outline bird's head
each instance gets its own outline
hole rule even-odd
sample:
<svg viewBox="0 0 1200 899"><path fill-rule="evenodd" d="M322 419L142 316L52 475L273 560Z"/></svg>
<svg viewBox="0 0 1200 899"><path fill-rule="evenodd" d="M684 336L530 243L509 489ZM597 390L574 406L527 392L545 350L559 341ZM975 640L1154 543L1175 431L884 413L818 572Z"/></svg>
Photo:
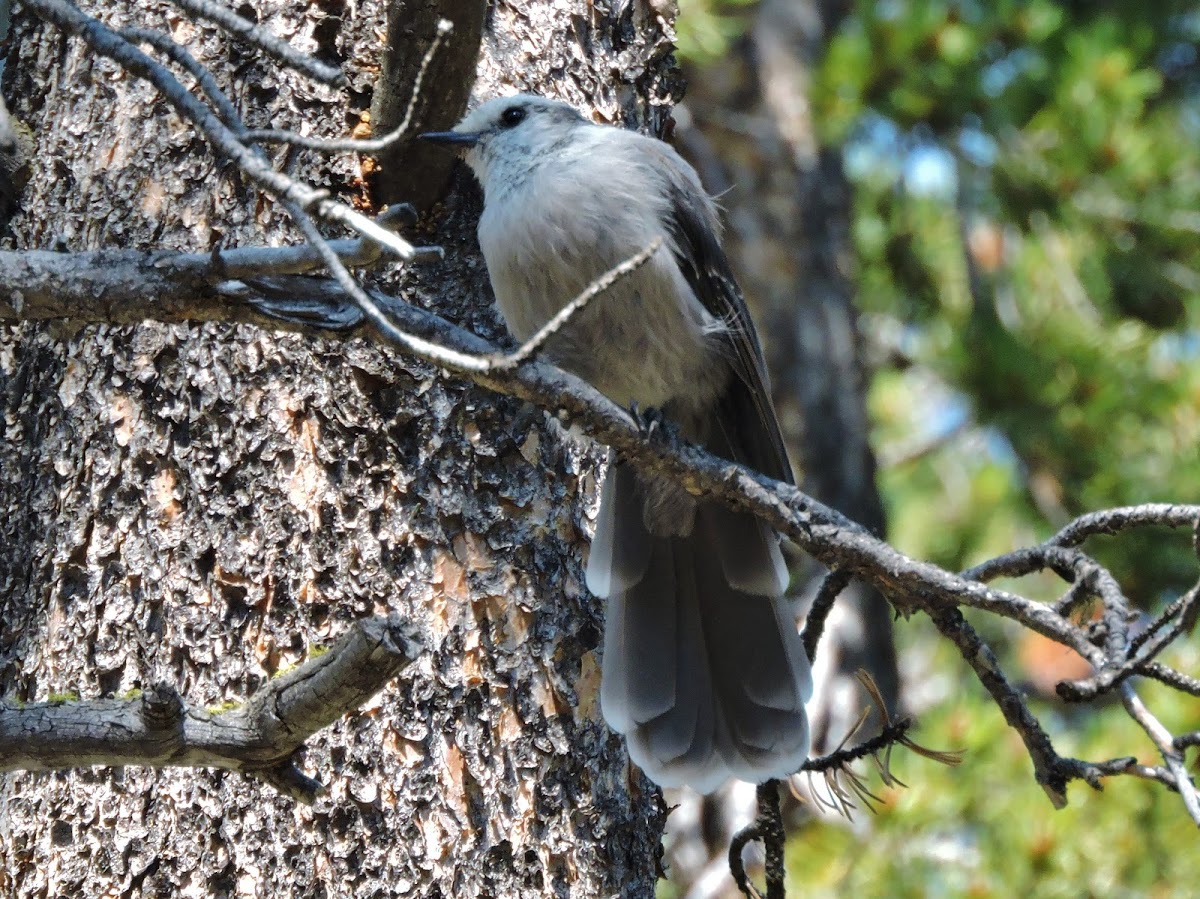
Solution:
<svg viewBox="0 0 1200 899"><path fill-rule="evenodd" d="M578 128L587 126L588 122L579 112L566 103L533 95L517 95L490 100L469 113L451 131L420 134L420 139L446 145L459 150L487 191L496 186L497 179L515 179L532 169L568 141Z"/></svg>

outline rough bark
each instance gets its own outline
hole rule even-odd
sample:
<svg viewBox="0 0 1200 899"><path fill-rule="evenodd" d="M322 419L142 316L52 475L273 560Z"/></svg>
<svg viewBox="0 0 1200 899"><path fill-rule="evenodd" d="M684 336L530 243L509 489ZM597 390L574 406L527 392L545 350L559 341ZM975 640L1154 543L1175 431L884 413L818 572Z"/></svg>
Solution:
<svg viewBox="0 0 1200 899"><path fill-rule="evenodd" d="M168 681L197 707L240 698L365 615L394 611L416 626L429 650L370 706L314 738L302 769L329 785L329 796L308 809L233 773L131 769L6 775L0 787L0 895L159 895L652 896L664 809L600 720L597 698L600 608L585 592L579 565L590 507L591 461L537 411L446 379L430 367L359 340L343 343L240 324L19 325L0 335L0 695L31 703L69 690L91 699ZM19 119L37 124L33 172L11 227L10 248L208 248L297 239L280 213L224 165L142 85L47 26L18 17L7 56L6 92ZM661 24L639 3L612 8L580 2L496 5L485 32L477 93L529 87L597 108L603 117L659 125L673 88ZM369 107L386 18L382 4L254 2L252 11L280 37L346 70L348 92L314 85L158 2L95 9L112 24L163 26L217 73L252 127L290 127L340 137ZM477 195L461 178L441 220L426 223L448 260L389 274L388 288L487 336L498 335L473 234ZM270 151L291 171L344 198L368 204L358 162L284 148Z"/></svg>

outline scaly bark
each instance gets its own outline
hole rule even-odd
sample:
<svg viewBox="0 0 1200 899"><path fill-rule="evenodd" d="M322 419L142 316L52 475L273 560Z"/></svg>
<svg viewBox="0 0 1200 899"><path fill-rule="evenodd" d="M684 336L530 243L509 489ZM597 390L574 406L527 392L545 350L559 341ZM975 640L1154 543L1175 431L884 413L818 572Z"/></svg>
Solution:
<svg viewBox="0 0 1200 899"><path fill-rule="evenodd" d="M600 608L585 592L580 566L590 507L591 458L539 412L440 376L435 369L359 340L345 343L235 324L18 325L0 331L0 695L31 702L72 690L89 699L168 681L197 707L239 698L368 614L396 611L417 628L429 649L372 706L314 737L303 768L331 789L311 810L235 774L137 769L6 775L0 787L0 893L7 895L211 895L652 896L664 809L600 720L597 698ZM31 178L11 227L10 249L209 248L297 239L281 213L228 169L140 83L46 25L19 17L8 50L5 79L15 116L38 125ZM387 13L381 4L254 2L259 21L297 47L343 65L350 93L307 83L246 47L151 0L91 8L113 25L166 27L217 74L251 127L290 127L340 137L367 111ZM657 123L674 87L661 23L645 10L562 1L498 5L485 32L477 93L491 95L513 82L599 107L604 116ZM462 180L427 236L446 247L447 261L388 274L387 288L491 337L498 333L473 235L477 197ZM270 150L291 171L345 199L371 203L354 157L327 162L309 151Z"/></svg>

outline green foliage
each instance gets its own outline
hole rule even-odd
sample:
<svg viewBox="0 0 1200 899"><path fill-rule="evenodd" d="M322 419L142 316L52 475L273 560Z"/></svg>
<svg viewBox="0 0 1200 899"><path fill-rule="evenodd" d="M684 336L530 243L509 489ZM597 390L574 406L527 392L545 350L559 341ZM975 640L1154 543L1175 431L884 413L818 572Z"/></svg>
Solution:
<svg viewBox="0 0 1200 899"><path fill-rule="evenodd" d="M880 471L894 543L953 570L1041 539L1075 514L1130 502L1200 501L1200 14L1183 3L923 2L860 2L832 40L815 84L816 117L825 141L843 142L854 189L853 237L865 331L904 362L876 372L869 399L883 455L903 458ZM1101 795L1075 784L1067 811L1055 812L1034 782L1027 752L951 649L901 624L902 656L929 658L930 677L953 679L915 736L925 746L968 749L964 766L951 770L912 756L896 766L911 790L885 792L885 805L863 836L835 824L814 822L790 842L791 871L806 896L1188 896L1200 876L1194 829L1176 795L1156 785L1119 777ZM1155 608L1196 581L1197 563L1188 540L1147 531L1089 545L1113 570L1136 602ZM1120 706L1079 709L1034 704L1060 752L1094 760L1134 754L1147 764L1161 762ZM1142 694L1170 727L1188 731L1200 724L1196 700L1143 684ZM1052 599L1064 586L1050 575L1019 585L1029 595ZM986 635L1002 648L1013 633L989 621ZM1175 662L1195 672L1200 654L1184 646Z"/></svg>
<svg viewBox="0 0 1200 899"><path fill-rule="evenodd" d="M749 24L755 0L680 0L680 14L676 22L676 43L680 57L693 64L704 65L720 58L728 52L730 45L744 33Z"/></svg>
<svg viewBox="0 0 1200 899"><path fill-rule="evenodd" d="M855 813L866 828L851 828L842 822L814 820L793 835L788 847L789 894L810 897L944 897L1058 899L1085 897L1185 897L1200 880L1200 855L1194 851L1195 828L1187 818L1177 794L1129 777L1109 779L1099 794L1079 782L1070 787L1068 808L1056 812L1033 780L1032 766L1023 745L976 682L940 672L963 670L951 647L931 633L917 633L919 625L904 627L904 652L923 656L939 691L954 702L943 701L921 718L913 738L926 747L967 749L962 766L949 768L898 749L893 755L893 772L909 785L906 789L878 789L883 802L876 814ZM1145 763L1159 763L1141 733L1120 707L1112 704L1097 714L1057 705L1034 705L1060 751L1091 760L1136 755ZM1194 727L1198 723L1194 702L1164 690L1147 689L1143 693L1171 726ZM1178 663L1195 666L1200 660L1193 651Z"/></svg>
<svg viewBox="0 0 1200 899"><path fill-rule="evenodd" d="M1009 547L1004 540L1040 538L1075 514L1107 506L1155 500L1200 500L1200 152L1197 50L1200 16L1183 3L1144 4L982 3L941 1L861 3L832 40L814 88L819 127L827 141L847 141L847 169L855 183L853 236L860 266L860 298L868 331L899 332L910 367L879 374L871 399L882 443L910 443L941 430L946 408L928 401L931 380L963 407L969 434L884 475L896 538L905 549L954 569ZM1151 537L1117 542L1102 553L1138 600L1148 606L1185 588L1196 567L1188 548Z"/></svg>
<svg viewBox="0 0 1200 899"><path fill-rule="evenodd" d="M1044 0L858 0L832 36L812 85L814 122L824 143L841 146L853 190L852 237L864 331L881 359L869 395L892 542L913 555L955 570L1044 538L1078 513L1135 502L1200 500L1200 10L1182 1L1085 3ZM935 693L914 737L927 747L967 749L964 765L952 769L898 750L892 768L911 788L882 791L883 807L862 829L814 820L789 842L789 895L921 897L1181 897L1195 894L1200 872L1194 829L1177 796L1164 787L1126 777L1109 780L1101 794L1074 783L1067 810L1056 812L1035 782L1028 753L956 653L915 620L897 625L901 658L923 668L910 682ZM1197 561L1185 536L1145 531L1087 545L1113 570L1135 603L1155 609L1196 581ZM1134 754L1147 765L1162 762L1120 705L1078 708L1032 702L1061 754L1096 760ZM1200 728L1197 700L1139 682L1146 702L1175 734ZM1000 622L976 620L1016 678L1021 671L1004 650L1017 633ZM1050 575L1020 582L1025 595L1054 599L1065 585ZM1192 673L1200 670L1200 651L1183 644L1165 661ZM681 23L724 10L720 0L688 0ZM709 50L719 57L736 27Z"/></svg>

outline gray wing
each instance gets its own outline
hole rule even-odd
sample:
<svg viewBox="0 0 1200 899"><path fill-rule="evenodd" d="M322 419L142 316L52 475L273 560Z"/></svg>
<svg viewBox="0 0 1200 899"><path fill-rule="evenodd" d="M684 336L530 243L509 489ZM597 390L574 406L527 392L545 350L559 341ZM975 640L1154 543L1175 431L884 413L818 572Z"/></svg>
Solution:
<svg viewBox="0 0 1200 899"><path fill-rule="evenodd" d="M771 399L764 357L748 309L718 238L721 227L712 203L691 167L669 146L653 139L643 138L666 184L669 200L663 222L673 242L675 260L695 294L709 312L728 325L727 339L736 382L723 399L718 422L727 430L724 441L735 460L747 464L769 477L794 484L794 478Z"/></svg>

